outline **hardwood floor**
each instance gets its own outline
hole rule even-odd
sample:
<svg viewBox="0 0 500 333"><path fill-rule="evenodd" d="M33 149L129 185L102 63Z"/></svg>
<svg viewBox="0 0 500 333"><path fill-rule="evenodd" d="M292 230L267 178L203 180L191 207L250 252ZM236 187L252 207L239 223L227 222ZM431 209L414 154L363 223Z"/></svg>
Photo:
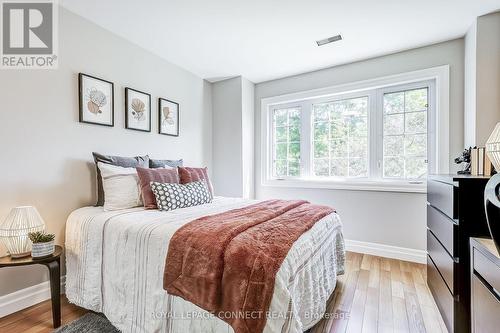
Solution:
<svg viewBox="0 0 500 333"><path fill-rule="evenodd" d="M47 333L53 331L51 305L50 300L48 300L0 319L0 332L19 333ZM84 315L88 311L67 302L65 295L61 295L62 317L62 326Z"/></svg>
<svg viewBox="0 0 500 333"><path fill-rule="evenodd" d="M431 333L448 332L426 283L426 269L425 265L357 253L347 252L346 273L339 278L335 293L333 294L328 306L325 318L312 329L310 333L365 332L424 332Z"/></svg>
<svg viewBox="0 0 500 333"><path fill-rule="evenodd" d="M336 290L329 303L325 317L311 331L311 333L365 332L411 332L446 333L447 330L426 284L426 269L424 265L397 260L348 252L345 275L339 277ZM18 333L39 333L52 332L52 322L50 300L0 319L0 332ZM78 318L88 311L70 304L62 295L62 317L63 325Z"/></svg>

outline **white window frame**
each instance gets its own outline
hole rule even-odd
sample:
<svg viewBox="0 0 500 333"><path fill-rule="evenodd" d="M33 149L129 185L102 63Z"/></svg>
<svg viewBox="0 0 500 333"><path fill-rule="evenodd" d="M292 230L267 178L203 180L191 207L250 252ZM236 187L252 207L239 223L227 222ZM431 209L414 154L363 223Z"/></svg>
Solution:
<svg viewBox="0 0 500 333"><path fill-rule="evenodd" d="M384 94L396 92L405 91L424 88L428 88L427 98L428 102L427 114L427 118L435 121L428 121L427 132L427 139L428 141L427 148L428 170L432 173L436 173L437 170L436 165L437 156L436 152L436 125L436 102L435 93L436 87L435 80L428 80L424 81L421 81L399 85L388 86L377 90L376 99L378 105L383 105L383 100ZM374 162L378 163L376 171L375 178L383 178L383 169L382 165L383 161L383 136L383 110L379 110L382 112L376 112L376 126L380 127L376 129L377 137L377 151L375 152L379 159ZM408 180L411 182L419 181L420 180ZM378 135L380 132L382 135Z"/></svg>
<svg viewBox="0 0 500 333"><path fill-rule="evenodd" d="M429 91L428 99L430 106L428 113L428 145L429 173L449 173L449 65L437 67L362 81L267 98L261 99L261 131L262 135L261 148L262 161L261 170L261 186L308 188L315 188L404 192L426 193L426 180L397 180L381 178L382 168L376 165L380 161L370 156L382 156L381 152L376 149L382 149L381 136L376 134L383 132L375 126L382 126L382 112L372 114L371 110L375 110L376 103L382 103L383 93L395 90L404 90L428 84L434 85ZM311 147L312 141L303 140L304 137L311 138L311 99L315 102L349 98L349 96L363 96L369 96L369 113L368 117L369 135L369 178L320 179L306 173L311 169L310 164L313 151ZM272 175L272 112L277 106L281 108L286 107L301 106L302 111L301 118L301 178L289 177L282 179L275 179ZM373 93L375 89L379 89L377 94Z"/></svg>

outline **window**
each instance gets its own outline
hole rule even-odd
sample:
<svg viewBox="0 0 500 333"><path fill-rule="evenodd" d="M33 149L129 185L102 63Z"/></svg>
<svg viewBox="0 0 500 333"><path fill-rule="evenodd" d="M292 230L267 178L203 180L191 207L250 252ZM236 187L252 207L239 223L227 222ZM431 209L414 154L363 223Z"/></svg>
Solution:
<svg viewBox="0 0 500 333"><path fill-rule="evenodd" d="M267 138L263 143L263 184L276 186L353 188L362 187L376 190L425 191L424 181L429 172L448 172L448 138L448 82L449 70L447 66L399 75L403 84L398 83L398 75L359 83L262 99L262 109L266 115L262 120L263 128ZM441 96L442 100L437 100L436 96ZM438 106L440 110L439 118L437 112Z"/></svg>
<svg viewBox="0 0 500 333"><path fill-rule="evenodd" d="M301 114L301 109L296 107L292 108L275 109L273 113L273 175L276 177L296 177L300 176L300 136Z"/></svg>
<svg viewBox="0 0 500 333"><path fill-rule="evenodd" d="M428 100L428 87L423 88L389 93L383 93L384 128L383 126L383 176L387 178L399 178L416 179L425 177L427 173L427 122Z"/></svg>
<svg viewBox="0 0 500 333"><path fill-rule="evenodd" d="M313 174L316 176L345 177L367 177L368 171L368 97L360 97L316 104L312 104L313 130Z"/></svg>

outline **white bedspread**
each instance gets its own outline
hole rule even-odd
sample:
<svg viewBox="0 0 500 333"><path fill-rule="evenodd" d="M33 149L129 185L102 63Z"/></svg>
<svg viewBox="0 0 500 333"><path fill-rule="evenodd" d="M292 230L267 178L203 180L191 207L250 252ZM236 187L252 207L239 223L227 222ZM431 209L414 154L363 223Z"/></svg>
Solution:
<svg viewBox="0 0 500 333"><path fill-rule="evenodd" d="M105 314L112 324L124 332L172 332L179 333L194 332L234 332L228 324L196 306L178 297L168 295L162 286L166 255L170 239L179 227L199 217L245 206L257 202L241 199L216 197L211 204L165 212L139 208L109 212L104 212L102 207L87 207L76 210L69 216L66 228L66 294L70 302L82 307ZM325 311L327 301L336 286L336 275L344 272L344 245L339 217L334 212L317 222L314 227L299 238L288 253L276 277L275 287L265 332L302 332L313 326Z"/></svg>

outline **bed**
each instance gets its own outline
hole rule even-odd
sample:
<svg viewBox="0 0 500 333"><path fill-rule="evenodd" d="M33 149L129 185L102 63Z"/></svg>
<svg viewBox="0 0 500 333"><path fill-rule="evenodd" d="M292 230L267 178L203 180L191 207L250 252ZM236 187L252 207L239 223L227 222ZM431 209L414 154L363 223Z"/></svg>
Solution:
<svg viewBox="0 0 500 333"><path fill-rule="evenodd" d="M229 332L233 332L232 326L182 298L170 295L163 289L163 276L169 241L180 227L200 217L219 213L253 204L258 201L233 198L214 197L213 203L165 212L140 208L112 211L104 211L102 207L85 207L72 212L68 219L66 227L66 294L70 302L87 309L105 314L112 324L123 332ZM314 326L325 312L327 301L334 290L338 275L343 273L345 257L341 220L335 212L323 218L297 240L289 251L276 276L274 291L264 332L302 332Z"/></svg>

